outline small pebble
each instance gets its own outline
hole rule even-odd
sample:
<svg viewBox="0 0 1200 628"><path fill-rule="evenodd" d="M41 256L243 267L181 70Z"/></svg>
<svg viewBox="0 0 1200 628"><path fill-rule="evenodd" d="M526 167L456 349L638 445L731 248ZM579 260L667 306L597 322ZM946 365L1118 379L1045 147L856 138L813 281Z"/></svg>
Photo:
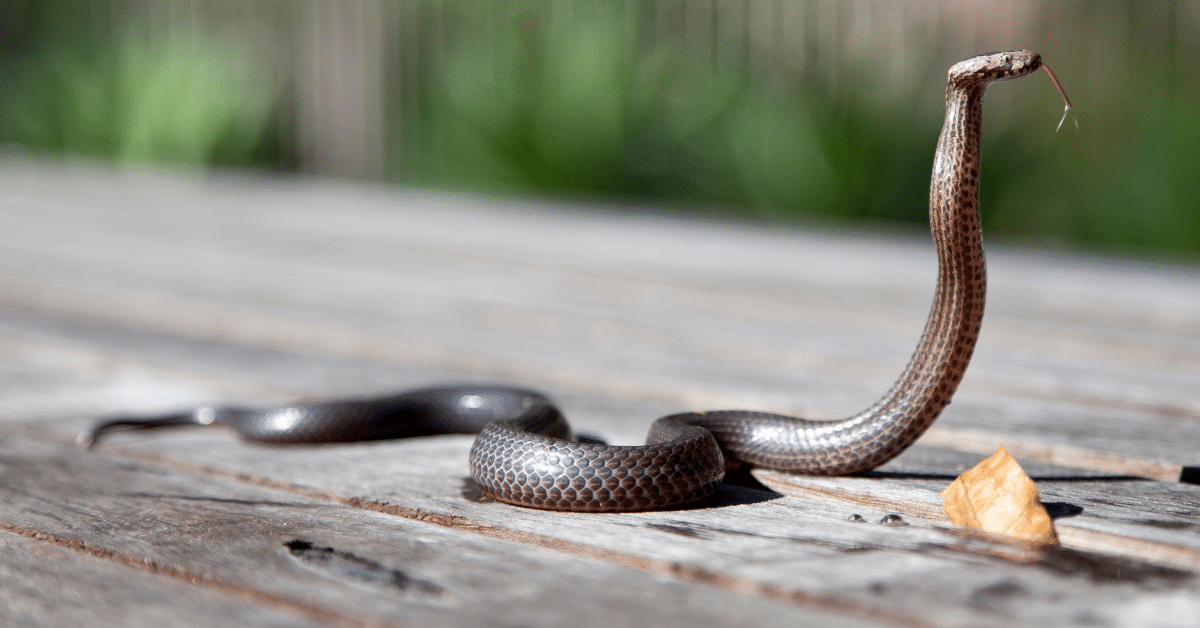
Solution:
<svg viewBox="0 0 1200 628"><path fill-rule="evenodd" d="M846 519L850 522L865 522L865 519L861 515L857 514L852 514Z"/></svg>
<svg viewBox="0 0 1200 628"><path fill-rule="evenodd" d="M880 520L880 524L891 526L905 526L909 525L899 514L890 514L885 516Z"/></svg>

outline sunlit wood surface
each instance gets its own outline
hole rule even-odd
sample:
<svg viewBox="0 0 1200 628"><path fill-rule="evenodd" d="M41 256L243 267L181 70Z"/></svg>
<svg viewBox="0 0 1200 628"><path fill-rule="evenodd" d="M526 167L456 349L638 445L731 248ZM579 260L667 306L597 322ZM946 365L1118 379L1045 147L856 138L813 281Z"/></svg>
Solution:
<svg viewBox="0 0 1200 628"><path fill-rule="evenodd" d="M928 236L719 222L622 208L488 199L305 180L107 170L22 163L0 163L0 557L0 625L248 626L808 626L1186 626L1200 623L1200 486L1182 482L1200 461L1200 270L996 246L989 248L990 294L982 339L960 392L930 433L895 462L861 478L810 478L756 470L769 491L733 485L693 509L601 516L538 512L480 500L465 479L470 436L431 437L401 442L298 448L252 447L223 431L185 430L116 436L91 453L75 449L74 435L99 416L180 409L204 403L272 404L466 381L513 382L542 389L559 402L577 429L623 444L639 443L655 417L687 409L757 408L831 419L860 410L888 388L917 342L932 294L937 265ZM1064 547L1044 551L954 528L940 512L939 490L1002 443L1034 478L1055 520ZM880 525L887 514L900 514L909 526Z"/></svg>

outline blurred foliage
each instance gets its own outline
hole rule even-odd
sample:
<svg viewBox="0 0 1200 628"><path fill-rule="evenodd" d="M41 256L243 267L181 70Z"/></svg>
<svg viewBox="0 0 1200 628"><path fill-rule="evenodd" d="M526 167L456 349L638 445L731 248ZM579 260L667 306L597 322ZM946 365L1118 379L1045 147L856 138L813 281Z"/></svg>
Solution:
<svg viewBox="0 0 1200 628"><path fill-rule="evenodd" d="M34 150L100 157L126 162L166 162L197 165L215 164L244 165L272 159L268 122L277 100L271 87L259 79L250 55L234 36L200 35L182 29L150 36L117 33L100 44L77 37L40 41L0 69L0 81L6 87L0 95L0 141L19 144ZM41 14L44 29L54 31Z"/></svg>
<svg viewBox="0 0 1200 628"><path fill-rule="evenodd" d="M427 73L421 121L424 141L411 177L418 182L491 191L555 190L654 201L775 220L811 219L815 216L922 223L926 220L929 170L942 116L941 85L924 81L901 93L880 81L872 60L842 62L841 74L855 79L833 86L828 67L817 71L777 64L778 76L763 80L746 67L771 66L770 60L723 64L667 36L647 47L638 3L587 3L569 8L511 0L480 16L480 3L449 3L445 20L456 27L446 44L445 61ZM995 89L1016 91L1020 98L990 98L986 115L981 208L986 230L1028 241L1086 246L1121 251L1200 253L1200 72L1192 61L1200 52L1200 16L1174 3L1113 2L1098 4L1061 2L1043 7L1089 40L1046 50L1074 99L1082 127L1052 131L1061 102L1044 77ZM944 69L957 56L935 44L916 63Z"/></svg>
<svg viewBox="0 0 1200 628"><path fill-rule="evenodd" d="M980 192L985 228L1031 240L1085 243L1091 247L1127 252L1168 251L1193 255L1200 251L1200 103L1200 73L1192 61L1200 50L1200 30L1193 41L1179 41L1167 33L1135 28L1138 9L1133 9L1129 32L1139 36L1133 43L1134 54L1126 58L1105 57L1103 52L1082 55L1075 65L1091 73L1094 83L1071 95L1079 112L1080 131L1065 127L1058 135L1027 131L1044 127L1046 121L1028 113L985 145L983 169L989 176Z"/></svg>
<svg viewBox="0 0 1200 628"><path fill-rule="evenodd" d="M922 220L928 186L928 165L908 167L913 151L930 150L935 139L907 124L893 129L890 119L871 108L830 100L820 77L795 74L779 85L754 85L745 73L688 52L679 42L667 40L647 51L638 49L640 19L635 6L610 3L574 5L509 2L480 15L475 4L451 5L461 10L447 18L456 28L454 40L447 45L446 61L427 77L421 132L425 148L412 175L418 182L486 190L554 190L644 200L700 203L712 210L776 218L812 213L908 220ZM496 23L511 27L497 32Z"/></svg>
<svg viewBox="0 0 1200 628"><path fill-rule="evenodd" d="M694 29L662 28L661 15L681 3L422 0L396 4L388 19L409 20L419 42L403 48L419 66L381 79L397 83L388 89L404 146L390 146L391 170L404 183L514 194L545 193L648 202L774 220L811 220L814 216L924 223L930 162L942 115L940 78L888 82L881 74L880 56L821 53L819 66L775 58L779 51L746 46L744 54L722 55L717 42L697 48ZM987 230L1027 240L1200 254L1200 74L1193 61L1200 53L1200 15L1183 3L1059 1L1038 6L1055 30L1034 37L1075 101L1082 129L1052 132L1059 106L1049 82L1039 78L996 87L987 104L981 205ZM47 3L4 0L10 18L0 20L0 139L43 151L182 163L292 167L281 146L295 144L284 121L288 85L273 85L246 42L220 30L194 27L122 31L118 20L102 37L79 35L103 0ZM950 19L925 32L927 50L904 62L925 70L909 76L936 77L965 52L947 43Z"/></svg>

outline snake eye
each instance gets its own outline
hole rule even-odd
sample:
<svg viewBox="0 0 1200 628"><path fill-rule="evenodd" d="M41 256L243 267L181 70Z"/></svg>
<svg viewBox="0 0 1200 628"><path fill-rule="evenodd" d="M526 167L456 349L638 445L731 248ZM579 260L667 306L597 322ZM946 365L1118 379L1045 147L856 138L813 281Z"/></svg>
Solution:
<svg viewBox="0 0 1200 628"><path fill-rule="evenodd" d="M1003 57L1003 62L1006 64L1011 64L1013 60L1013 56L1010 54L1005 54Z"/></svg>

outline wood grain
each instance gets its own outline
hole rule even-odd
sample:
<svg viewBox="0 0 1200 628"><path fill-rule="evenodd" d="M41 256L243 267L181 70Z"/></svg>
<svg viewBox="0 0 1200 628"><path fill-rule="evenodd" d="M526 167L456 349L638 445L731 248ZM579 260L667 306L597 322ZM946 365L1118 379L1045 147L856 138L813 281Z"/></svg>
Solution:
<svg viewBox="0 0 1200 628"><path fill-rule="evenodd" d="M251 600L150 573L55 545L44 534L40 540L32 530L29 535L0 533L0 545L5 557L0 563L0 623L9 626L65 626L72 625L150 627L178 624L181 617L187 618L188 625L214 628L236 624L262 626L327 626L323 621Z"/></svg>
<svg viewBox="0 0 1200 628"><path fill-rule="evenodd" d="M223 432L186 431L116 437L92 455L73 451L73 433L107 413L164 411L212 401L261 404L380 392L446 381L487 380L542 387L563 406L577 428L623 444L640 442L654 417L684 409L755 408L831 418L858 411L884 391L908 358L923 323L936 267L927 235L784 229L641 213L638 209L489 200L321 182L96 170L8 162L0 168L0 467L0 536L13 550L0 569L12 583L36 554L50 557L29 576L39 586L8 594L20 621L53 626L71 618L67 599L85 599L101 622L153 621L178 591L188 623L442 625L652 622L670 625L1135 625L1200 614L1195 564L1200 563L1200 487L1171 481L1195 459L1200 430L1200 273L1196 269L989 247L990 307L976 357L954 402L920 445L871 476L810 478L755 471L778 494L734 485L695 509L628 515L542 513L476 500L464 479L469 437L298 449L249 447ZM1039 550L956 529L941 518L937 492L1002 442L1022 462L1051 506L1064 548ZM137 614L138 596L98 584L110 572L154 601ZM877 523L895 512L910 525L895 527Z"/></svg>
<svg viewBox="0 0 1200 628"><path fill-rule="evenodd" d="M690 626L702 621L720 624L865 626L878 624L843 616L853 606L830 601L824 604L841 614L742 596L715 587L660 580L634 570L358 508L350 508L311 496L212 477L199 477L19 439L6 439L0 448L4 477L0 492L0 529L13 536L86 557L156 575L230 601L292 615L301 621L339 625L482 625L497 617L522 625L555 625L567 616L580 625L609 625L613 622L652 621L657 625ZM135 597L104 589L92 602L109 610L133 603ZM69 564L55 576L79 585L82 567ZM53 590L41 596L47 606L55 601Z"/></svg>

